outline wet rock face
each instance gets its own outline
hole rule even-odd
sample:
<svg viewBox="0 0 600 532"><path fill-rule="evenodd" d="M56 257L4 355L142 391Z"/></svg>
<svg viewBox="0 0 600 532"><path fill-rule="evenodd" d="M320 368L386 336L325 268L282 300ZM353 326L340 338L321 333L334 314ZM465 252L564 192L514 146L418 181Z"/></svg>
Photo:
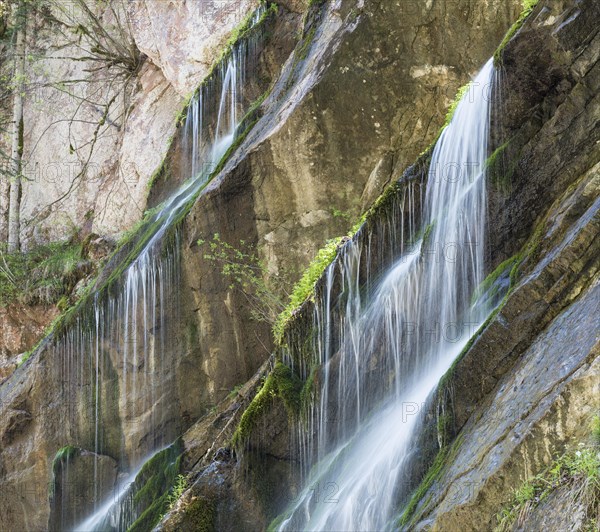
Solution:
<svg viewBox="0 0 600 532"><path fill-rule="evenodd" d="M56 456L53 465L53 475L51 492L52 508L49 524L49 530L64 530L71 529L92 512L95 505L103 501L107 493L113 492L116 486L118 469L116 461L110 457L79 449L67 449L62 457Z"/></svg>
<svg viewBox="0 0 600 532"><path fill-rule="evenodd" d="M116 69L105 69L94 73L99 62L72 59L84 55L76 43L64 44L79 38L73 28L61 27L56 20L39 16L29 22L28 50L36 50L35 59L28 67L28 82L24 114L24 175L22 217L24 221L36 220L22 227L22 237L30 246L37 242L69 238L75 227L94 231L102 235L114 235L128 229L141 218L146 208L147 186L166 154L175 128L176 116L183 103L206 75L233 31L258 4L258 0L227 2L219 0L170 1L136 0L132 2L113 2L118 12L124 6L128 13L120 13L122 25L144 56L143 64L125 83ZM94 13L109 31L115 24L114 18L104 4L91 2ZM71 25L79 18L70 19L62 13L54 12L56 18ZM63 82L77 80L69 84L69 92L62 88ZM105 106L110 102L110 110L103 121ZM292 2L294 10L301 9L301 2ZM0 204L3 213L7 207Z"/></svg>
<svg viewBox="0 0 600 532"><path fill-rule="evenodd" d="M435 137L444 121L446 108L459 88L485 62L516 15L518 1L498 1L474 4L466 2L343 2L328 2L322 11L313 11L314 22L306 27L304 37L263 106L264 115L235 154L222 175L211 184L187 218L184 230L183 268L191 324L197 331L207 386L217 398L250 376L271 349L269 325L253 321L245 295L230 288L218 269L203 257L205 251L196 245L199 238L210 239L215 232L224 241L238 247L242 241L255 246L271 277L290 285L328 239L347 233L365 206L375 199L389 182L398 178Z"/></svg>
<svg viewBox="0 0 600 532"><path fill-rule="evenodd" d="M496 515L525 480L542 472L560 455L590 440L590 422L600 409L598 337L600 298L600 163L599 90L600 11L594 2L541 2L521 31L504 51L504 73L507 84L504 115L498 117L498 125L511 133L506 156L510 187L502 191L491 184L490 217L491 262L495 264L520 250L524 259L516 274L518 283L501 310L445 379L444 390L449 393L453 420L450 432L457 437L456 457L448 461L417 511L417 529L494 528ZM553 529L576 529L582 518L580 508L558 491L521 523L524 530ZM550 51L551 60L535 53L539 47Z"/></svg>
<svg viewBox="0 0 600 532"><path fill-rule="evenodd" d="M536 232L517 278L520 283L500 312L454 370L448 384L452 398L452 436L463 429L456 459L451 461L423 500L428 502L420 508L418 528L444 530L493 528L500 505L525 478L539 472L556 454L587 437L589 421L598 410L598 313L599 229L598 146L599 132L597 7L592 2L541 2L536 15L504 51L503 113L494 118L497 146L511 139L506 152L510 177L508 190L490 181L490 268L522 249L524 242ZM268 186L270 164L262 157L260 144L249 159ZM281 454L279 443L259 440L264 429L258 428L254 443L259 452ZM265 414L266 434L277 433L272 425L283 425L278 407ZM241 188L251 178L250 171L240 166L232 174ZM381 181L381 170L389 164L383 156L376 165L369 182ZM219 197L221 212L231 199L227 193ZM222 191L235 190L231 181L220 185ZM537 61L541 49L550 53ZM271 147L277 144L273 134L269 139ZM216 208L208 215L219 218ZM556 522L559 502L552 518ZM539 523L539 513L530 523Z"/></svg>
<svg viewBox="0 0 600 532"><path fill-rule="evenodd" d="M504 49L497 107L494 111L493 131L496 137L494 147L505 146L497 158L500 162L499 181L490 186L490 243L492 267L521 248L547 204L551 203L575 180L586 172L600 151L597 143L599 70L597 59L600 52L600 40L595 23L600 17L600 9L597 3L588 1L575 4L569 1L540 3L520 32ZM556 138L565 139L557 146ZM553 164L541 164L550 160Z"/></svg>

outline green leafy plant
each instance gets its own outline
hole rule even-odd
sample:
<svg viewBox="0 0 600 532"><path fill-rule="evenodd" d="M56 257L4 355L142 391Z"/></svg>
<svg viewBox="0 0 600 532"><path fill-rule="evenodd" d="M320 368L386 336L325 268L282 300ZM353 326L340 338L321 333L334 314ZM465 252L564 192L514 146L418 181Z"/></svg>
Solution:
<svg viewBox="0 0 600 532"><path fill-rule="evenodd" d="M238 395L240 391L243 387L245 385L241 384L238 384L233 388L229 394L228 393L227 399L231 400L238 396Z"/></svg>
<svg viewBox="0 0 600 532"><path fill-rule="evenodd" d="M256 320L272 324L285 306L279 295L280 290L285 291L278 277L272 277L271 283L277 288L272 288L265 279L269 277L266 265L258 256L254 246L242 240L235 246L225 241L216 232L210 241L199 240L198 245L204 249L204 259L215 264L219 268L221 273L230 282L229 289L238 291L243 294L249 304L252 318Z"/></svg>
<svg viewBox="0 0 600 532"><path fill-rule="evenodd" d="M515 523L521 528L531 511L549 496L556 489L562 487L568 488L572 502L581 506L586 513L587 521L597 521L598 506L600 502L600 453L597 446L587 446L581 443L577 451L564 454L553 463L546 471L527 481L514 491L511 502L496 515L497 525L494 532L504 532L512 529Z"/></svg>
<svg viewBox="0 0 600 532"><path fill-rule="evenodd" d="M189 483L187 478L184 474L179 474L176 478L174 484L168 497L169 511L171 510L187 488L189 487Z"/></svg>

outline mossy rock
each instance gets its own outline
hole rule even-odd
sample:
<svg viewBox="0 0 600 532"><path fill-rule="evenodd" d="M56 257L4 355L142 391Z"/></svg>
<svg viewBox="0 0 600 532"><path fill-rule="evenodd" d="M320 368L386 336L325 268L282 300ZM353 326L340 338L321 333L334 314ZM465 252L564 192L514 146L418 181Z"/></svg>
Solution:
<svg viewBox="0 0 600 532"><path fill-rule="evenodd" d="M296 418L300 410L303 383L295 374L292 369L281 362L276 362L275 367L267 377L263 385L243 414L232 440L233 446L238 447L246 443L249 439L261 416L267 412L275 399L281 399L290 418Z"/></svg>
<svg viewBox="0 0 600 532"><path fill-rule="evenodd" d="M170 503L170 494L181 471L181 456L183 452L183 444L181 440L177 440L174 444L159 452L146 462L136 477L132 490L134 507L139 516L127 531L134 532L144 532L153 528L161 519L168 510Z"/></svg>

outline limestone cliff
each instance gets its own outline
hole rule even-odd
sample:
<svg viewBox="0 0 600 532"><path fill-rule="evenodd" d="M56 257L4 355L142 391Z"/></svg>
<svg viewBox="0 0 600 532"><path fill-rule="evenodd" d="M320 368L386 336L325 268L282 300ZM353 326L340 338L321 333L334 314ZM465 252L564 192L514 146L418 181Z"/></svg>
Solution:
<svg viewBox="0 0 600 532"><path fill-rule="evenodd" d="M492 530L498 525L497 516L524 481L544 472L560 456L590 443L590 425L600 409L600 377L598 373L598 268L599 146L598 65L598 7L592 2L563 2L540 2L513 38L497 53L502 75L493 117L496 152L489 162L490 205L488 270L507 276L512 267L510 294L446 376L429 405L432 430L420 444L422 456L414 478L407 481L414 494L399 505L408 508L402 520L404 528L430 530ZM236 459L215 449L230 444L251 390L243 389L235 401L226 402L213 422L209 417L185 435L186 452L195 482L163 524L164 530L182 530L194 524L199 516L211 515L216 526L232 526L244 518L251 528L265 526L286 506L298 484L298 449L292 436L295 421L284 406L289 399L281 388L271 387L271 400L258 394L246 412L253 411L252 423ZM424 156L390 190L354 238L364 250L364 271L381 271L394 257L395 238L389 227L398 223L398 212L405 212L407 189L421 186L428 166ZM516 526L524 530L592 529L595 522L564 490L555 492L539 509L523 511ZM298 354L294 364L302 365L303 350L311 350L313 303L307 302L288 326L286 349ZM230 513L222 504L235 500L238 515ZM214 426L216 441L205 436ZM316 301L324 287L317 285ZM276 365L270 374L279 375Z"/></svg>
<svg viewBox="0 0 600 532"><path fill-rule="evenodd" d="M468 0L409 2L379 0L281 1L268 12L240 107L247 111L236 141L165 240L154 286L169 278L168 291L121 322L121 293L134 293L126 271L154 230L152 213L114 253L89 251L90 238L113 237L142 219L146 210L160 207L188 177L183 113L200 86L210 86L216 59L231 52L229 38L260 2L135 1L121 7L140 61L123 91L97 74L80 86L87 100L65 95L60 80L84 77L91 63L62 58L78 54L60 39L68 20L59 12L39 16L28 46L40 50L33 86L45 87L42 107L26 97L24 146L27 165L39 173L23 187L23 237L28 246L50 240L87 238L65 306L69 308L52 332L16 371L18 355L34 346L56 309L45 320L23 301L0 312L0 417L0 528L8 530L57 530L77 524L98 509L98 502L123 491L119 484L135 472L127 497L136 504L135 531L159 522L162 530L261 530L281 514L302 483L297 431L321 370L302 371L313 345L315 311L324 293L324 278L287 323L281 343L274 342L270 323L258 320L248 295L217 269L201 244L212 239L255 250L265 285L273 293L288 292L323 244L363 221L352 242L361 251L360 280L378 277L398 256L402 238L395 230L403 220L419 221L422 196L434 142L458 90L496 50L522 8L518 0ZM589 436L589 424L600 409L598 233L600 200L599 10L595 0L540 0L508 35L495 57L501 80L492 92L492 152L487 162L489 210L486 270L508 293L424 406L428 421L406 489L397 493L398 527L426 530L491 529L514 489ZM572 506L559 490L515 524L529 530L566 527L559 514ZM93 138L103 106L116 94L88 163L73 143ZM75 172L77 187L66 198L72 179L46 177L62 164ZM125 355L137 349L141 315L144 323L142 356L130 363ZM332 316L344 313L341 287L333 287ZM95 9L103 22L118 16L99 2ZM90 105L94 86L104 98L98 106ZM155 453L139 470L131 467L150 452ZM345 238L337 250L336 264L343 262ZM590 526L586 515L569 526ZM78 176L83 162L91 171Z"/></svg>

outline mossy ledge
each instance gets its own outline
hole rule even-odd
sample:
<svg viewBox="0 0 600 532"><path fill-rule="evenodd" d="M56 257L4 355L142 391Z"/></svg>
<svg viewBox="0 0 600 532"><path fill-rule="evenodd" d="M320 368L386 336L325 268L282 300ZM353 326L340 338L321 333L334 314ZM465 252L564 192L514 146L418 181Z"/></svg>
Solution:
<svg viewBox="0 0 600 532"><path fill-rule="evenodd" d="M184 450L182 440L178 439L174 444L159 452L146 462L138 474L132 486L133 505L139 515L136 521L128 528L128 532L144 532L152 529L162 518L170 506L170 496L176 484L178 477L181 472L181 457Z"/></svg>
<svg viewBox="0 0 600 532"><path fill-rule="evenodd" d="M264 383L242 415L241 419L232 439L232 447L239 449L247 443L253 430L256 426L261 415L268 410L273 400L281 399L290 418L295 419L300 412L301 396L303 385L302 381L296 376L291 368L280 361L276 361L273 369L266 378Z"/></svg>
<svg viewBox="0 0 600 532"><path fill-rule="evenodd" d="M531 13L532 13L539 2L539 0L523 0L522 5L523 9L517 20L508 31L494 54L494 65L499 68L503 63L503 55L504 49L508 43L517 33L521 28Z"/></svg>
<svg viewBox="0 0 600 532"><path fill-rule="evenodd" d="M287 332L293 328L294 324L308 302L313 300L318 284L322 281L325 271L333 262L339 258L344 248L349 242L357 240L363 231L367 232L376 226L382 218L386 216L405 189L406 185L420 179L426 174L431 158L432 146L427 151L420 155L416 162L405 172L401 178L387 186L385 190L374 203L351 227L347 234L328 240L324 246L318 251L309 265L304 271L299 281L293 287L288 304L276 320L273 327L273 333L275 344L279 347L285 345Z"/></svg>
<svg viewBox="0 0 600 532"><path fill-rule="evenodd" d="M52 465L52 471L54 475L58 474L58 468L73 458L81 454L81 450L77 447L71 445L67 445L59 449L56 454L53 460Z"/></svg>

